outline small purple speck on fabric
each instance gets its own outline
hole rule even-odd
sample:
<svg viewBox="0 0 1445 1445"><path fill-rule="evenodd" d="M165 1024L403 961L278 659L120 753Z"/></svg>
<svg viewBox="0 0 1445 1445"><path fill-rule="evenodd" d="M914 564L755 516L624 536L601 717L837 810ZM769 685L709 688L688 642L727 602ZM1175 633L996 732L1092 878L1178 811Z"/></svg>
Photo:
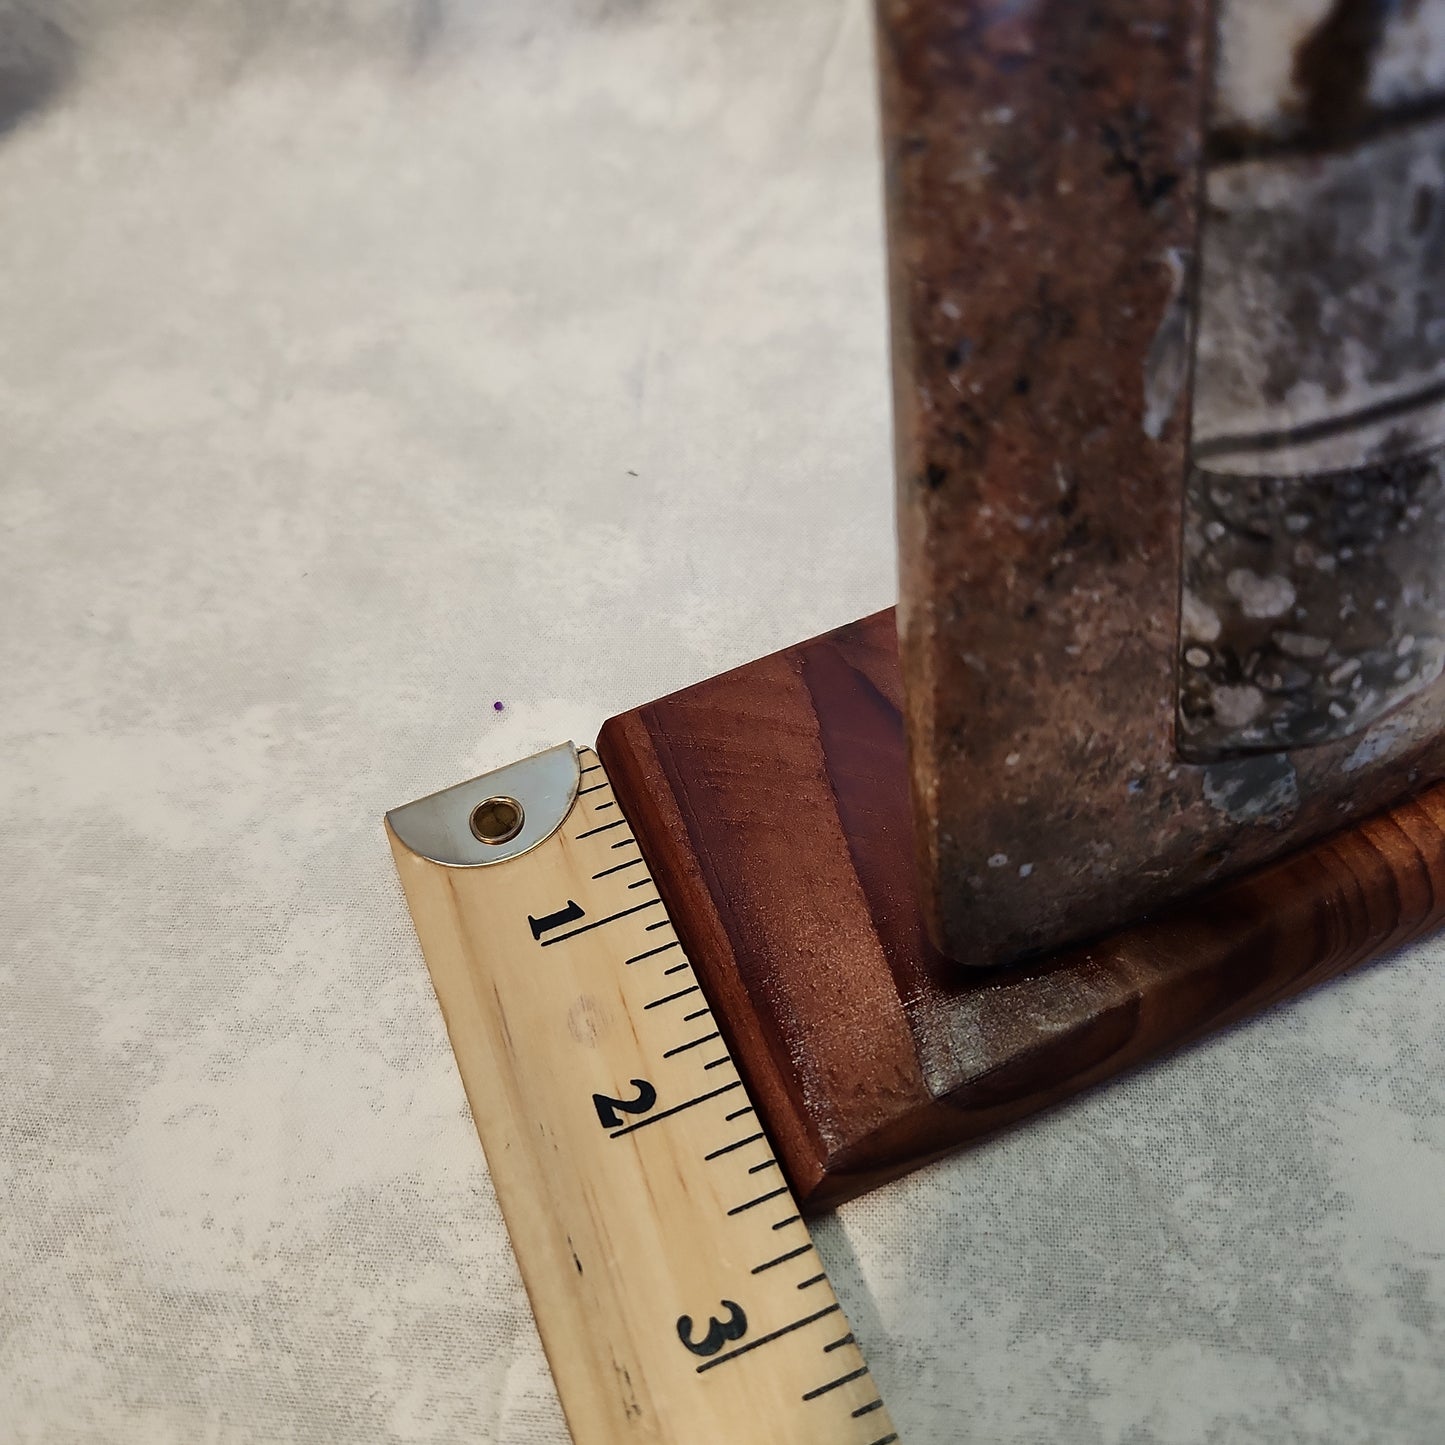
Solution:
<svg viewBox="0 0 1445 1445"><path fill-rule="evenodd" d="M499 700L494 702L493 706L495 711L499 712L503 710L504 706L503 702Z"/></svg>

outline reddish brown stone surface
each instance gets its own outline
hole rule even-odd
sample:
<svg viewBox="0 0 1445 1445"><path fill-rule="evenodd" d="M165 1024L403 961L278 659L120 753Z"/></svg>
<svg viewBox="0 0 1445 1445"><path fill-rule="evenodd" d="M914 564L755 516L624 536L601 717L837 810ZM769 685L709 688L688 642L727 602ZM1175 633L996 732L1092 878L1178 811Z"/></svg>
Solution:
<svg viewBox="0 0 1445 1445"><path fill-rule="evenodd" d="M993 964L1101 932L1331 831L1445 771L1439 683L1352 739L1301 749L1187 765L1175 747L1183 489L1188 461L1190 316L1206 94L1208 5L1161 0L1125 5L1057 0L1027 7L976 0L882 0L878 3L893 331L904 696L923 911L939 947L963 963Z"/></svg>

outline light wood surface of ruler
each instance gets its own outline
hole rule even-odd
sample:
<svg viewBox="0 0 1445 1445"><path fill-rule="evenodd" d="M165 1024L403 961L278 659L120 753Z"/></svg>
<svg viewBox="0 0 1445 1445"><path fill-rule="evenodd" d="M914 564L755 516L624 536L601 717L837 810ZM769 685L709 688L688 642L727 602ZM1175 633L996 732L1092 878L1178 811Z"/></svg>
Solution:
<svg viewBox="0 0 1445 1445"><path fill-rule="evenodd" d="M898 1439L743 1084L595 753L569 745L388 814L393 852L575 1445L890 1445ZM458 848L470 858L489 851L468 836L468 818L492 793L526 811L529 829L548 825L526 793L544 762L556 780L565 764L575 774L561 825L534 842L524 831L510 845L528 850L481 865L435 862ZM412 809L433 832L412 826Z"/></svg>

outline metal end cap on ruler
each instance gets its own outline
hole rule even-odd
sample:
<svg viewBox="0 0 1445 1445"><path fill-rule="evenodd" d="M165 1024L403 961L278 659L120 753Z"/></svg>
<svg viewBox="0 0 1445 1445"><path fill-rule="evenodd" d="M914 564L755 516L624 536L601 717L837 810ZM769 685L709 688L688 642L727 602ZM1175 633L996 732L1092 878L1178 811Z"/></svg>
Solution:
<svg viewBox="0 0 1445 1445"><path fill-rule="evenodd" d="M528 852L556 832L572 808L580 787L580 764L575 744L568 742L389 811L385 818L400 843L427 860L449 867L478 867L504 862Z"/></svg>

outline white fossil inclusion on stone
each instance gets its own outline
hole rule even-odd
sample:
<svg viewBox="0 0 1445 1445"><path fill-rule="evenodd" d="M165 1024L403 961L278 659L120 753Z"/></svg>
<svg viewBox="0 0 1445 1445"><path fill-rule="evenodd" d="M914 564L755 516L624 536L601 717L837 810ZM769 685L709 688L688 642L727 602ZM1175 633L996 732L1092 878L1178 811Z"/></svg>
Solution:
<svg viewBox="0 0 1445 1445"><path fill-rule="evenodd" d="M1220 686L1213 689L1212 701L1216 718L1224 726L1230 728L1244 727L1255 719L1262 709L1264 698L1260 689L1250 685L1237 686Z"/></svg>
<svg viewBox="0 0 1445 1445"><path fill-rule="evenodd" d="M1294 604L1296 596L1295 588L1288 578L1277 574L1261 575L1246 568L1238 568L1231 571L1226 578L1226 588L1238 602L1245 616L1254 619L1270 619L1284 616Z"/></svg>

